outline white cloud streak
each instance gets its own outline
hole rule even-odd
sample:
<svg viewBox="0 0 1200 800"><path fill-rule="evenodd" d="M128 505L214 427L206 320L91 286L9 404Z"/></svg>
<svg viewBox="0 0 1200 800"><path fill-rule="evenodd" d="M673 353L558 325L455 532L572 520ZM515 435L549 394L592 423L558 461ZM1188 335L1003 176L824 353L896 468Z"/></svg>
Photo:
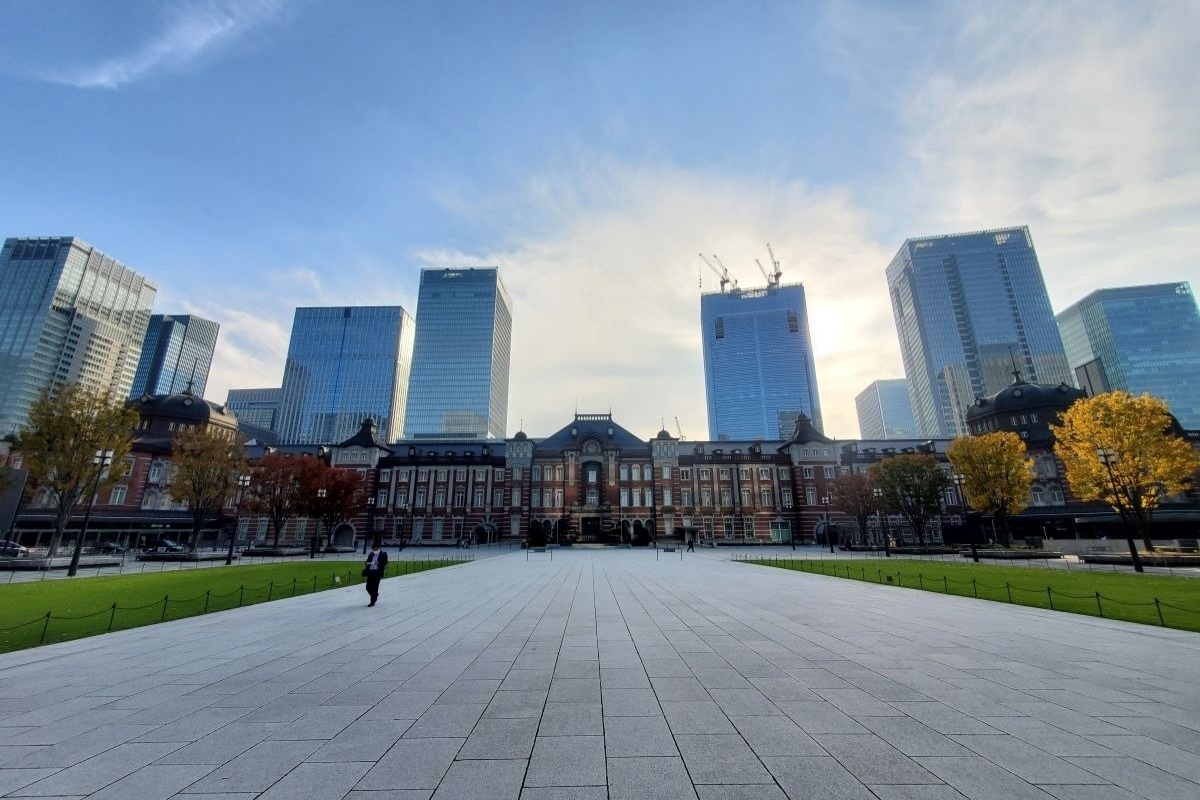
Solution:
<svg viewBox="0 0 1200 800"><path fill-rule="evenodd" d="M904 194L914 199L913 212L934 232L1025 223L1031 226L1054 306L1061 309L1095 288L1195 278L1194 254L1200 245L1200 97L1194 77L1200 64L1200 8L1194 4L1062 3L1033 3L1018 14L1007 4L975 4L960 9L947 50L956 57L940 59L914 81L914 91L898 112L909 155Z"/></svg>
<svg viewBox="0 0 1200 800"><path fill-rule="evenodd" d="M202 57L217 50L278 15L282 9L282 0L197 0L171 6L160 30L129 52L92 63L51 73L46 76L48 80L85 89L116 89L144 78L160 70L178 70L196 62Z"/></svg>
<svg viewBox="0 0 1200 800"><path fill-rule="evenodd" d="M430 265L498 264L515 305L509 429L514 432L521 418L530 435L546 435L567 423L576 406L582 412L613 411L619 421L640 435L651 436L678 415L685 434L694 439L707 438L698 279L702 277L705 291L716 291L717 281L700 262L697 252L720 254L745 287L763 283L753 258L767 259L764 243L770 241L783 263L784 281L805 283L827 430L849 437L858 430L852 408L841 402L879 375L896 376L900 367L889 315L878 273L886 252L869 241L866 215L841 192L815 190L800 183L773 183L660 167L640 168L600 157L532 180L523 191L488 204L483 215L500 214L519 228L522 220L537 220L537 228L495 249L479 253L429 252L417 256Z"/></svg>

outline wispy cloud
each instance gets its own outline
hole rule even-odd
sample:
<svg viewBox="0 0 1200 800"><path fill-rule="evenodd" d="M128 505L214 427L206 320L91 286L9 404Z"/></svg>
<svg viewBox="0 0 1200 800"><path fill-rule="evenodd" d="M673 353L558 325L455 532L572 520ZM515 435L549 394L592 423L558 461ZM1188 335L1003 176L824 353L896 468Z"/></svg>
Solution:
<svg viewBox="0 0 1200 800"><path fill-rule="evenodd" d="M892 9L839 3L828 19L832 58L879 103L890 102L896 120L898 165L882 198L904 202L891 213L909 227L902 236L1025 223L1031 226L1053 303L1059 309L1097 287L1195 278L1193 254L1200 245L1200 149L1196 145L1200 105L1194 77L1200 64L1200 7L1187 3L1134 4L1104 0L1016 4L954 3L916 28L897 19Z"/></svg>
<svg viewBox="0 0 1200 800"><path fill-rule="evenodd" d="M646 167L599 156L582 159L570 168L541 173L521 190L476 208L474 212L515 233L508 242L475 254L441 250L417 255L431 265L498 264L514 301L510 430L523 418L530 435L545 435L565 424L576 405L582 411L614 411L621 423L647 437L678 415L685 434L693 438L707 437L699 304L700 292L719 288L696 253L717 253L747 287L763 283L753 259L766 259L765 242L770 241L783 262L784 281L805 283L827 430L849 437L858 431L851 398L873 378L900 374L885 285L877 278L888 253L870 240L867 216L841 191L815 189L799 182L773 182L667 167Z"/></svg>
<svg viewBox="0 0 1200 800"><path fill-rule="evenodd" d="M98 88L115 89L161 70L182 69L237 39L258 26L277 17L283 9L283 0L193 0L169 6L160 30L128 52L91 63L49 73L45 77L52 81L86 89Z"/></svg>

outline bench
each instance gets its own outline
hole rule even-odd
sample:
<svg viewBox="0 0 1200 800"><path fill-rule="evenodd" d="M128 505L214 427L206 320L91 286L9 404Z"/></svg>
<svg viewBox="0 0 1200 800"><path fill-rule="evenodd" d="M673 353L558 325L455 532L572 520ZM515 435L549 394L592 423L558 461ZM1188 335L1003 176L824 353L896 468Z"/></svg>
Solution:
<svg viewBox="0 0 1200 800"><path fill-rule="evenodd" d="M549 553L551 562L553 559L553 551L544 546L540 547L526 547L526 559L528 562L530 553L537 553L544 554Z"/></svg>

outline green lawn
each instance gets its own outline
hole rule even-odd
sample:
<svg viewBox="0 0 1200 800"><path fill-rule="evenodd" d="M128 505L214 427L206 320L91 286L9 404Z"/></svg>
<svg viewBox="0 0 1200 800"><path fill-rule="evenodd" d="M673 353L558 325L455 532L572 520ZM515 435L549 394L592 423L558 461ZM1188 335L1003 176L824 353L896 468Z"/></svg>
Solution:
<svg viewBox="0 0 1200 800"><path fill-rule="evenodd" d="M355 561L314 564L304 561L298 562L188 570L174 570L137 575L71 579L0 585L0 653L145 625L361 583L361 565ZM459 557L424 560L397 560L388 565L388 578L460 563L466 559Z"/></svg>
<svg viewBox="0 0 1200 800"><path fill-rule="evenodd" d="M990 600L1195 631L1200 631L1200 579L1125 573L1069 572L1037 568L932 562L901 559L869 559L845 561L769 558L749 559L745 562L882 584Z"/></svg>

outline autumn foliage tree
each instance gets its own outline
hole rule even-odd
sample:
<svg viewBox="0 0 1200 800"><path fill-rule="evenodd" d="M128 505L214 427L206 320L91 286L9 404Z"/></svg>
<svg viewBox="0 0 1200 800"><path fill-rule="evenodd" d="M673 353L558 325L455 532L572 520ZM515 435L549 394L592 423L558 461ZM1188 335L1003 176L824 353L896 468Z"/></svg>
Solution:
<svg viewBox="0 0 1200 800"><path fill-rule="evenodd" d="M300 512L319 521L330 544L333 531L340 525L352 519L367 508L368 490L366 482L356 470L335 468L319 462L306 475Z"/></svg>
<svg viewBox="0 0 1200 800"><path fill-rule="evenodd" d="M97 452L111 451L111 463L118 466L130 450L133 430L139 415L119 398L69 385L58 388L53 394L44 392L32 403L27 424L19 432L16 446L22 453L36 492L44 495L53 507L55 519L54 530L48 547L48 558L56 554L71 517L91 500L93 493L115 484L121 477L121 469L109 469L107 473L99 473L95 461Z"/></svg>
<svg viewBox="0 0 1200 800"><path fill-rule="evenodd" d="M955 470L964 477L963 491L968 504L975 509L991 516L1000 523L1001 542L1008 544L1011 539L1008 524L1009 515L1020 513L1027 508L1034 477L1033 464L1020 437L1012 432L1003 431L956 439L949 447L947 454Z"/></svg>
<svg viewBox="0 0 1200 800"><path fill-rule="evenodd" d="M867 542L867 527L869 519L879 507L879 502L874 493L875 487L870 477L863 473L851 473L838 476L831 482L831 490L834 497L833 507L854 519L863 542Z"/></svg>
<svg viewBox="0 0 1200 800"><path fill-rule="evenodd" d="M927 524L939 515L944 491L949 484L949 480L932 455L910 454L891 457L872 465L869 471L870 479L881 491L883 506L898 513L908 522L921 545L925 545L925 533Z"/></svg>
<svg viewBox="0 0 1200 800"><path fill-rule="evenodd" d="M241 438L231 431L203 425L195 425L177 434L172 441L172 461L175 471L170 488L172 499L186 505L193 519L193 527L190 548L195 551L204 523L217 517L225 503L237 490L239 476L247 469Z"/></svg>
<svg viewBox="0 0 1200 800"><path fill-rule="evenodd" d="M274 548L279 546L279 538L288 520L300 512L305 502L303 488L311 483L311 474L319 468L320 462L311 456L289 456L272 450L262 457L253 467L247 497L247 504L251 511L267 517L271 524Z"/></svg>
<svg viewBox="0 0 1200 800"><path fill-rule="evenodd" d="M1136 531L1148 550L1152 550L1151 524L1153 514L1165 497L1185 490L1200 466L1200 458L1189 443L1174 432L1175 425L1164 401L1146 394L1136 397L1124 392L1110 392L1077 401L1062 416L1061 424L1050 428L1056 437L1055 452L1064 464L1066 477L1072 492L1083 500L1104 502L1117 512L1126 528Z"/></svg>

